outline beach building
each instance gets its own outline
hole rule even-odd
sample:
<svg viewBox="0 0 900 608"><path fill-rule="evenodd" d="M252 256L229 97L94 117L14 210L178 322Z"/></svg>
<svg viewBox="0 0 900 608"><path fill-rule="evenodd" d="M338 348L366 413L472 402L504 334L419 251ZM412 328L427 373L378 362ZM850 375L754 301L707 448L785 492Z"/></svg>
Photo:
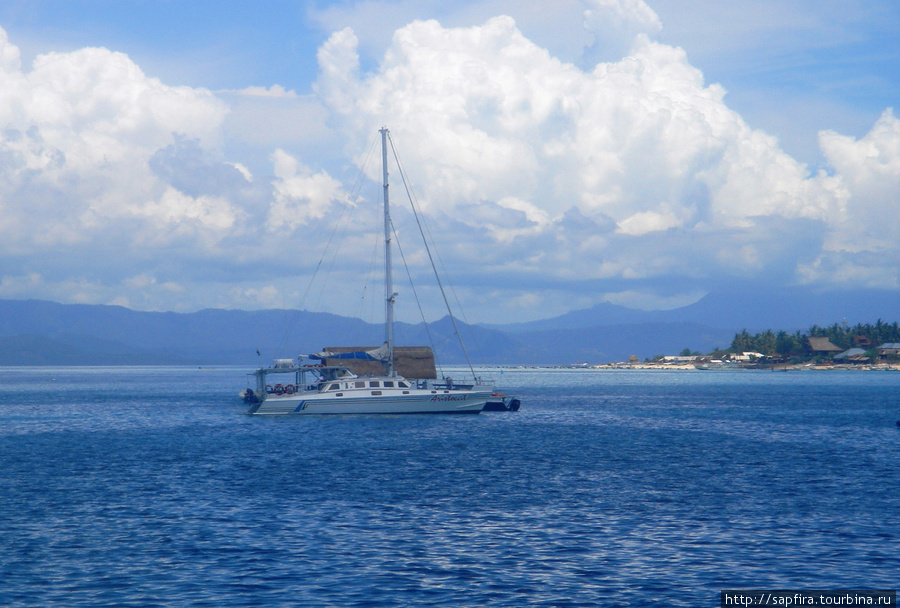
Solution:
<svg viewBox="0 0 900 608"><path fill-rule="evenodd" d="M826 355L837 353L840 353L843 349L835 345L826 337L811 337L808 339L810 350L814 353Z"/></svg>
<svg viewBox="0 0 900 608"><path fill-rule="evenodd" d="M885 343L877 348L877 350L880 356L900 356L900 343Z"/></svg>
<svg viewBox="0 0 900 608"><path fill-rule="evenodd" d="M848 363L864 363L869 361L869 357L865 355L865 350L861 348L851 348L834 356L832 360Z"/></svg>

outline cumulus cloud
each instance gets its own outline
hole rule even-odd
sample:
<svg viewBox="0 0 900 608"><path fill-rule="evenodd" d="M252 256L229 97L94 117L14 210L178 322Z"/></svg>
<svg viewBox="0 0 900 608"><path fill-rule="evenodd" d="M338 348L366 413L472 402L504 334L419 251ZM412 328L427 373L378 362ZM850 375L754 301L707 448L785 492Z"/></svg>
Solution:
<svg viewBox="0 0 900 608"><path fill-rule="evenodd" d="M641 0L590 0L585 3L589 6L584 12L584 25L593 38L593 42L585 49L585 60L590 66L602 61L617 61L629 53L638 37L652 38L662 30L662 24L657 14Z"/></svg>
<svg viewBox="0 0 900 608"><path fill-rule="evenodd" d="M195 309L209 306L256 307L310 263L296 254L295 230L310 229L316 235L320 227L309 224L323 219L334 201L347 202L340 183L321 169L312 169L281 149L267 149L267 164L250 169L240 156L229 158L226 151L235 151L234 137L259 147L301 133L321 135L324 113L319 104L276 85L215 93L199 88L170 86L147 75L126 55L99 47L37 56L30 69L22 65L18 50L0 28L0 258L0 297L37 297L62 301L116 303L147 309ZM235 107L241 129L229 129ZM321 244L313 236L307 243L313 251ZM297 127L297 114L309 125Z"/></svg>
<svg viewBox="0 0 900 608"><path fill-rule="evenodd" d="M447 27L435 21L416 21L399 28L375 67L363 69L357 35L349 27L333 33L317 52L320 70L312 95L299 95L276 84L227 92L170 86L145 74L127 55L100 48L39 55L29 69L0 28L0 297L44 297L65 301L122 302L139 308L194 309L204 306L293 306L299 296L296 277L314 266L341 209L352 209L351 235L334 266L351 278L371 255L371 241L360 236L378 222L379 163L363 163L380 126L387 125L451 278L483 319L535 318L608 300L646 308L691 301L723 280L900 288L897 220L900 185L900 122L889 109L863 138L821 132L820 144L829 167L816 173L784 152L776 138L750 126L727 105L723 87L707 82L682 49L656 41L663 24L643 0L586 0L579 7L589 39L581 61L564 61L524 35L512 18L500 15L475 26ZM427 258L411 246L415 223L400 210L393 218L407 258L417 267ZM348 160L365 167L375 195L363 195L346 184L357 172L347 167ZM395 206L402 194L394 172Z"/></svg>
<svg viewBox="0 0 900 608"><path fill-rule="evenodd" d="M867 286L879 288L900 289L900 245L897 238L900 233L900 122L890 108L885 110L870 132L859 140L830 131L819 133L820 145L834 172L833 180L839 192L840 208L834 215L831 233L822 253L813 263L802 265L798 271L804 282Z"/></svg>
<svg viewBox="0 0 900 608"><path fill-rule="evenodd" d="M32 71L25 73L9 60L0 74L0 126L0 153L5 157L2 199L5 210L27 225L35 220L34 205L66 199L68 213L102 223L103 216L118 215L129 208L143 206L153 177L147 170L148 160L162 147L170 143L177 133L206 142L214 141L227 108L209 92L185 87L170 87L144 75L138 67L124 55L103 49L84 49L73 53L40 55L35 61ZM58 220L53 213L41 217L43 227ZM6 41L0 55L16 55ZM69 218L58 219L70 227Z"/></svg>
<svg viewBox="0 0 900 608"><path fill-rule="evenodd" d="M315 87L333 114L336 126L359 148L372 125L388 124L406 157L415 159L421 205L456 226L451 247L470 252L468 263L478 261L501 282L540 272L568 281L615 279L647 280L676 274L690 280L686 294L724 278L829 284L852 280L853 272L834 275L818 270L861 248L885 253L896 277L896 225L876 218L897 217L897 121L889 111L861 141L825 132L821 143L834 171L813 173L784 152L774 137L749 127L725 102L725 90L706 82L681 49L652 41L661 26L657 15L640 0L594 0L588 4L586 24L602 43L604 27L620 34L615 53L587 70L560 61L522 35L510 17L497 17L475 27L446 28L434 21L416 21L397 31L377 70L361 74L355 36L349 29L334 34L320 50L321 75Z"/></svg>
<svg viewBox="0 0 900 608"><path fill-rule="evenodd" d="M843 198L847 200L840 234L835 235L834 246L854 250L876 251L897 246L897 236L900 232L900 121L894 115L892 109L887 109L868 134L859 140L830 131L820 132L820 144L841 185L845 190Z"/></svg>
<svg viewBox="0 0 900 608"><path fill-rule="evenodd" d="M192 251L189 256L208 256L222 239L234 233L245 214L231 198L245 178L235 166L209 160L220 141L227 106L209 91L187 87L172 87L144 74L126 55L101 48L88 48L69 53L50 53L38 56L30 70L23 69L17 49L0 29L0 225L4 273L2 296L16 296L23 277L43 288L32 295L63 300L121 301L121 293L170 284L164 279L141 285L127 279L146 267L174 267L191 264L189 259L176 260L171 251ZM148 303L126 298L135 305Z"/></svg>
<svg viewBox="0 0 900 608"><path fill-rule="evenodd" d="M341 201L345 198L341 183L323 171L315 172L282 150L276 150L273 159L276 180L274 184L275 200L269 211L267 226L271 232L285 228L292 230L307 224L311 220L323 218L334 203Z"/></svg>

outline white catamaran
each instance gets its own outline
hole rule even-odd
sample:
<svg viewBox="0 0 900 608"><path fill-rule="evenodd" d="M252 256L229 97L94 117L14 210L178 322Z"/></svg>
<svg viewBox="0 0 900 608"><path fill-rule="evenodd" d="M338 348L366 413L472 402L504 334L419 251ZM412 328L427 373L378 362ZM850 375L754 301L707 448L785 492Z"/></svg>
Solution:
<svg viewBox="0 0 900 608"><path fill-rule="evenodd" d="M394 364L393 310L396 296L392 285L391 230L388 177L387 129L380 129L382 144L385 260L385 344L378 349L349 353L323 352L295 359L278 359L272 367L257 369L252 375L256 377L256 391L248 389L241 394L251 405L249 414L391 414L414 413L479 413L493 394L493 386L476 379L474 383L465 385L454 384L452 380L413 380L397 375ZM307 359L319 361L349 359L383 362L384 375L361 377L342 365L302 364ZM274 374L289 377L288 381L271 384L268 377Z"/></svg>

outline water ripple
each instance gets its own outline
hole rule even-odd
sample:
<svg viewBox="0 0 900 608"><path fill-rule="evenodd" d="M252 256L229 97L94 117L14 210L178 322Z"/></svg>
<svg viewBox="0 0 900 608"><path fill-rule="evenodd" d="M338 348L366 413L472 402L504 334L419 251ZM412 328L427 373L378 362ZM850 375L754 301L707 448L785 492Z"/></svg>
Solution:
<svg viewBox="0 0 900 608"><path fill-rule="evenodd" d="M475 417L343 417L287 420L245 416L233 397L243 380L235 370L129 369L0 371L0 605L9 606L571 606L716 605L720 588L893 588L899 568L898 539L900 435L893 426L900 389L898 377L829 376L781 378L776 375L509 373L521 381L525 406L516 414L485 414Z"/></svg>

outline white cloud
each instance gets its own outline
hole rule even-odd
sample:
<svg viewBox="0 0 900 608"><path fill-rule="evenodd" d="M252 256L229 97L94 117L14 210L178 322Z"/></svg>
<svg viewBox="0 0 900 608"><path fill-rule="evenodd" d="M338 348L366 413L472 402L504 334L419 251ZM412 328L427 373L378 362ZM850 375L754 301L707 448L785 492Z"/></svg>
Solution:
<svg viewBox="0 0 900 608"><path fill-rule="evenodd" d="M14 73L19 71L21 67L21 60L19 48L10 43L6 31L0 28L0 71L8 73Z"/></svg>
<svg viewBox="0 0 900 608"><path fill-rule="evenodd" d="M199 227L219 231L227 230L235 224L236 213L227 200L216 197L205 196L191 197L169 186L159 197L133 209L132 213L152 220L161 225L168 224L177 224L181 230L191 224L195 224Z"/></svg>
<svg viewBox="0 0 900 608"><path fill-rule="evenodd" d="M0 31L0 252L4 260L3 295L23 294L22 284L32 284L31 296L67 301L103 302L124 301L146 308L169 308L166 294L177 281L157 277L143 269L165 267L169 275L183 275L197 270L197 262L222 257L221 242L244 232L249 213L241 207L260 198L248 195L247 169L215 159L228 107L208 90L169 86L144 74L126 55L101 48L88 48L69 53L49 53L36 57L30 70L22 69L17 50ZM153 282L140 284L133 277L154 276Z"/></svg>
<svg viewBox="0 0 900 608"><path fill-rule="evenodd" d="M661 296L655 293L637 290L628 290L623 292L609 293L604 296L603 301L633 309L648 310L668 310L680 308L698 302L707 292L690 292L673 296Z"/></svg>
<svg viewBox="0 0 900 608"><path fill-rule="evenodd" d="M36 57L33 70L24 73L8 60L0 77L0 122L5 128L0 135L0 154L4 159L0 189L1 235L25 248L52 246L85 241L102 234L123 214L147 215L156 209L164 222L172 213L165 202L169 190L150 173L148 163L157 150L173 141L176 134L197 139L209 145L215 144L226 109L210 92L182 87L169 87L146 75L123 54L92 48L65 54L52 53ZM7 42L0 51L4 57L14 55ZM148 204L148 197L162 197Z"/></svg>
<svg viewBox="0 0 900 608"><path fill-rule="evenodd" d="M173 133L188 135L212 143L218 138L218 130L225 113L225 107L210 92L186 87L169 87L146 75L125 55L98 48L89 48L70 53L51 53L37 57L32 71L26 75L20 73L19 91L26 115L22 117L38 125L47 144L61 150L66 156L66 163L74 170L91 168L102 162L115 163L128 157L154 150L170 141Z"/></svg>
<svg viewBox="0 0 900 608"><path fill-rule="evenodd" d="M240 163L232 162L227 164L235 168L244 178L248 182L253 183L253 176L251 171L246 167Z"/></svg>
<svg viewBox="0 0 900 608"><path fill-rule="evenodd" d="M839 231L834 238L835 246L854 251L864 250L875 251L886 248L898 251L898 236L900 232L900 121L894 115L892 109L886 109L869 133L859 140L830 131L820 132L820 144L828 161L835 171L841 186L846 189L847 200Z"/></svg>
<svg viewBox="0 0 900 608"><path fill-rule="evenodd" d="M323 171L316 173L282 150L276 150L273 156L274 171L276 178L274 185L275 199L269 211L267 226L270 231L285 229L293 230L308 223L310 220L323 218L334 202L347 200L340 183Z"/></svg>
<svg viewBox="0 0 900 608"><path fill-rule="evenodd" d="M682 222L675 214L669 211L662 212L650 211L643 211L635 214L621 221L617 232L627 235L638 236L652 232L661 231L681 226Z"/></svg>
<svg viewBox="0 0 900 608"><path fill-rule="evenodd" d="M238 302L254 308L285 308L284 292L273 285L265 285L257 288L234 288L230 294L231 301Z"/></svg>
<svg viewBox="0 0 900 608"><path fill-rule="evenodd" d="M836 285L842 287L864 287L888 289L900 289L900 185L900 122L889 107L882 115L867 135L859 139L827 131L820 132L821 147L835 173L830 179L839 193L840 209L832 216L831 231L823 249L813 261L798 266L798 277L803 283Z"/></svg>
<svg viewBox="0 0 900 608"><path fill-rule="evenodd" d="M17 276L11 275L6 275L0 276L0 296L7 298L27 298L37 291L41 289L44 283L43 278L40 274L36 273L28 273L30 274Z"/></svg>
<svg viewBox="0 0 900 608"><path fill-rule="evenodd" d="M523 37L509 18L496 18L479 27L446 29L435 22L416 22L399 31L378 72L359 76L354 37L347 30L333 36L321 51L322 73L318 88L350 137L359 141L370 125L388 122L406 157L417 159L424 204L451 214L459 206L485 201L516 200L547 217L558 218L573 205L588 217L611 216L627 234L704 224L706 229L747 225L747 217L776 213L788 217L824 218L831 210L833 193L821 182L807 179L803 167L779 150L774 139L751 129L724 105L720 88L705 85L699 71L689 65L681 50L643 40L630 56L617 62L601 64L590 74L558 61Z"/></svg>
<svg viewBox="0 0 900 608"><path fill-rule="evenodd" d="M217 95L228 104L228 112L221 127L226 149L233 149L234 153L242 155L242 160L254 152L256 157L250 160L257 163L256 173L269 164L271 151L279 147L293 149L302 148L314 154L326 151L332 155L337 154L328 147L334 145L335 138L327 126L327 112L320 101L311 95L297 95L292 92L284 95L248 94L242 91L224 91Z"/></svg>
<svg viewBox="0 0 900 608"><path fill-rule="evenodd" d="M238 91L224 91L226 94L230 92L239 95L250 97L281 98L288 98L293 99L297 98L296 92L290 90L286 90L283 86L276 84L269 87L263 87L255 86L247 87Z"/></svg>
<svg viewBox="0 0 900 608"><path fill-rule="evenodd" d="M523 36L509 17L497 17L477 27L446 28L434 21L414 22L397 31L380 65L373 72L361 73L355 35L346 29L334 35L320 50L321 74L316 87L351 146L361 150L374 125L388 124L415 181L423 208L469 228L454 231L454 248L473 251L491 276L502 282L502 272L542 272L563 277L646 279L680 274L697 281L727 275L749 280L773 277L785 282L810 281L810 264L824 251L866 249L894 253L896 193L898 175L890 143L897 141L894 115L887 113L869 136L860 141L823 133L823 147L836 173L814 172L784 152L774 137L750 127L724 103L724 89L706 82L681 49L650 40L661 29L657 15L641 1L592 1L587 26L598 31L607 26L628 37L627 55L587 71L558 60ZM571 212L596 223L594 232L585 235L564 217ZM486 258L484 244L498 242ZM831 279L822 273L815 280L827 285Z"/></svg>
<svg viewBox="0 0 900 608"><path fill-rule="evenodd" d="M654 307L689 300L723 279L786 283L900 286L896 192L900 191L900 126L890 109L863 138L824 131L819 137L828 171L813 171L784 152L775 138L751 126L725 102L724 88L707 82L681 48L659 42L662 24L656 12L642 0L588 0L554 5L553 24L584 22L567 42L564 59L506 15L491 17L475 27L460 16L513 6L497 0L453 13L453 28L432 20L415 21L397 29L377 57L360 57L360 46L376 51L370 30L363 37L349 27L335 32L318 50L320 72L312 95L300 95L277 84L218 92L169 85L148 76L127 55L100 48L40 55L24 70L18 50L0 29L0 249L4 264L0 295L29 294L63 300L126 302L141 308L188 309L210 306L293 304L297 280L323 249L339 207L352 203L354 237L343 243L338 271L358 273L359 260L371 258L371 241L358 236L377 214L367 197L348 185L356 173L347 160L361 164L379 126L388 125L421 207L426 211L444 262L461 292L488 308L488 294L503 293L504 305L482 315L539 317L608 299ZM393 218L406 248L415 225L401 211ZM537 31L539 3L527 2L530 31ZM377 189L381 170L376 162L365 169ZM418 266L426 257L411 247L404 252ZM301 247L312 256L293 255Z"/></svg>
<svg viewBox="0 0 900 608"><path fill-rule="evenodd" d="M592 35L594 39L591 45L585 50L585 59L591 65L601 61L616 61L627 55L639 34L652 38L661 31L662 25L657 14L642 0L586 0L588 8L584 11L585 27Z"/></svg>

